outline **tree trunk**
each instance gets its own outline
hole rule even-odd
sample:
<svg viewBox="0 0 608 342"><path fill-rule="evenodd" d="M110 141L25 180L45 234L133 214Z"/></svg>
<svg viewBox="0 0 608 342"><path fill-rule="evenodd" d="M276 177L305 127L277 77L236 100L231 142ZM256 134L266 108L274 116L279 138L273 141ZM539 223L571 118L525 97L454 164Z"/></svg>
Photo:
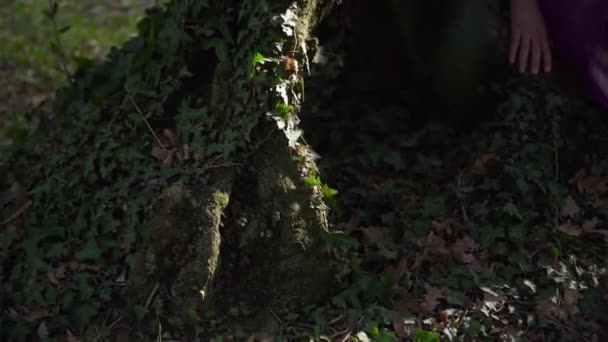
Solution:
<svg viewBox="0 0 608 342"><path fill-rule="evenodd" d="M304 64L308 55L304 44L330 3L319 0L306 0L296 2L276 1L263 5L256 1L245 1L241 7L249 9L239 21L244 27L235 36L252 34L247 26L254 22L262 22L257 29L278 34L271 41L261 35L242 47L237 44L234 52L237 56L221 56L222 52L216 52L217 61L210 81L211 87L206 93L212 116L222 116L229 112L234 114L233 120L252 120L250 145L236 151L230 159L238 162L239 166L214 169L192 184L175 183L164 190L161 200L150 221L151 229L137 251L130 281L133 297L144 300L139 294L149 294L157 288L156 296L169 299L168 311L178 315L193 312L201 306L225 312L235 308L243 312L263 312L270 306L276 310L291 309L318 302L331 292L334 276L323 247L323 236L329 229L326 207L319 189L306 185L305 179L315 173L314 161L309 157L308 147L292 136L297 133L297 112L301 99L300 90L295 86L301 77L296 69L290 70L286 63ZM251 48L262 48L269 44L280 44L280 50L262 52L265 59L245 74L239 68L240 63L251 62ZM251 81L251 72L259 72L261 82L268 82L268 75L281 75L287 79L279 84L265 83L257 85ZM266 93L276 91L270 87L285 88L273 97L250 100L248 92ZM229 14L228 5L214 9L216 18ZM259 118L240 117L247 114L244 108L262 114ZM289 109L280 113L273 113L278 105ZM247 136L247 127L240 126L242 136ZM213 63L209 59L197 62Z"/></svg>
<svg viewBox="0 0 608 342"><path fill-rule="evenodd" d="M323 237L329 230L326 205L319 184L307 184L306 179L317 175L309 147L299 139L298 112L303 99L302 83L310 53L307 49L311 32L332 5L332 0L230 1L174 0L162 10L153 8L139 24L140 35L112 52L105 63L80 70L71 86L60 91L52 113L36 116L39 128L22 145L16 145L1 165L2 186L17 185L24 188L33 204L8 222L8 232L44 230L49 221L57 223L59 239L68 239L74 248L44 260L44 265L30 268L34 275L50 286L44 275L65 260L89 260L107 269L106 279L118 279L122 256L109 241L129 239L127 289L124 293L128 308L141 312L156 310L157 317L171 318L172 325L197 325L203 308L224 312L237 309L244 313L295 308L318 301L330 295L335 277L324 247ZM7 297L7 293L34 286L27 275L16 275L9 266L2 271L14 274L5 284L1 302L12 308L31 305L31 299L24 296ZM69 321L70 303L48 309L65 317L49 322L60 331L93 324L80 316ZM31 267L33 261L18 254L31 243L27 236L10 241L4 260L21 260ZM11 216L22 203L11 204L2 199L2 215ZM113 307L96 298L98 313ZM51 242L43 239L34 242L44 251ZM57 302L69 301L61 293Z"/></svg>

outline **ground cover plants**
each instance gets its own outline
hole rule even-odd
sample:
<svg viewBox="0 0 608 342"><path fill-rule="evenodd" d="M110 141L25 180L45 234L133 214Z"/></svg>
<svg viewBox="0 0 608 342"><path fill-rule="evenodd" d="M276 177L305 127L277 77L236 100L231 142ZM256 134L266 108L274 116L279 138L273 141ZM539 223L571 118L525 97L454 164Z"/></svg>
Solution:
<svg viewBox="0 0 608 342"><path fill-rule="evenodd" d="M163 340L264 341L307 340L344 341L602 341L608 337L605 327L608 314L607 229L608 158L607 118L594 104L566 93L547 80L514 75L486 84L495 101L492 112L472 113L472 124L459 125L413 100L416 96L386 96L382 79L364 83L360 75L374 73L373 65L353 66L338 30L327 37L297 41L301 23L317 24L307 11L288 2L245 1L239 12L214 1L174 2L149 11L146 19L139 22L140 36L111 51L104 63L91 63L75 72L73 58L33 64L54 81L40 86L48 90L72 77L76 80L60 91L47 117L36 111L10 119L6 133L11 142L0 158L0 336L2 340L83 341ZM330 295L309 305L268 305L254 309L247 297L260 295L221 277L221 287L244 289L235 295L206 286L197 297L218 293L228 307L201 308L178 296L182 288L172 279L189 280L180 272L168 272L132 292L133 271L157 234L148 219L164 212L162 193L180 194L178 183L194 193L206 220L223 233L219 261L240 271L260 268L265 287L280 289L303 272L310 279L324 279L331 264ZM291 252L289 244L275 236L292 232L283 225L298 226L298 243L315 245L315 225L302 224L300 218L322 218L324 260L309 250L312 267L291 269L287 263L251 264L248 241L268 243L253 249ZM192 235L162 234L161 244L187 246ZM99 37L101 47L117 44L128 35L123 32L109 38ZM182 254L170 267L198 271ZM23 43L15 40L12 53L24 46L39 49L38 39ZM398 94L416 93L416 83L401 83ZM88 10L67 1L65 8L89 15ZM50 26L51 37L63 37L61 25ZM252 238L258 226L282 228L261 231L261 240ZM25 74L31 67L31 60L16 64ZM245 284L253 287L260 276L254 272ZM15 19L20 20L19 3L11 3ZM301 298L316 283L301 287ZM132 25L130 14L118 21ZM32 105L27 98L14 109ZM51 17L60 22L61 7ZM94 36L89 25L82 37ZM77 21L66 35L81 26Z"/></svg>

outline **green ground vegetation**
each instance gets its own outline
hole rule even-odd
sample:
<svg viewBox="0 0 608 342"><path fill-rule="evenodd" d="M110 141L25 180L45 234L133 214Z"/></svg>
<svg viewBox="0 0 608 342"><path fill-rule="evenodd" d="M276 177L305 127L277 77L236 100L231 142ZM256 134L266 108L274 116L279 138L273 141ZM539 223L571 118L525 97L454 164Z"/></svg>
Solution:
<svg viewBox="0 0 608 342"><path fill-rule="evenodd" d="M593 104L564 94L540 79L516 76L491 88L497 101L492 112L482 113L469 125L457 127L440 116L427 121L425 107L409 103L407 95L392 102L369 95L377 84L357 81L355 71L331 59L317 69L320 80L305 80L313 97L302 115L307 142L323 157L319 162L322 179L309 178L310 185L321 186L333 209L331 218L338 232L328 235L328 247L347 262L348 269L338 277L342 287L330 301L297 311L272 313L272 318L257 337L261 340L400 341L601 341L607 339L608 295L608 201L608 127L605 114ZM160 323L162 304L154 300L124 309L124 287L128 262L144 230L138 223L151 198L177 170L160 167L169 157L150 153L155 142L144 146L139 139L149 133L137 112L112 127L95 127L101 110L84 106L91 118L75 123L83 135L54 137L63 151L52 157L39 152L48 162L43 170L30 159L31 173L48 181L34 186L38 192L27 194L18 187L11 189L19 208L28 208L27 201L33 198L46 206L36 210L37 229L2 231L2 287L14 292L1 298L21 305L1 309L1 326L12 336L35 336L48 340L56 336L78 342L78 336L99 340L131 331L130 322L146 320ZM46 22L35 14L44 8L44 2L23 2L40 9L33 11L15 0L6 7L15 9L2 19L16 22L3 35L11 47L2 53L6 74L16 90L9 97L16 103L10 111L19 112L33 104L31 99L64 83L56 57L48 51L47 31L30 24ZM138 6L118 16L110 4L98 13L79 2L65 2L75 26L63 34L66 50L95 55L91 40L95 38L100 54L129 35ZM204 331L217 341L251 338L231 323L248 313L236 307L227 313L193 313ZM157 339L180 339L180 332L167 333L159 323ZM4 212L13 212L12 197L2 195L0 205ZM186 119L202 113L189 107L179 109ZM171 63L172 81L180 82L179 69ZM217 54L226 56L227 46L214 42ZM169 132L161 137L169 148L174 135ZM11 186L15 180L0 179L1 186ZM78 150L79 138L92 142ZM90 22L88 15L111 21ZM217 37L223 23L213 22ZM416 90L409 84L404 84L404 93ZM133 104L121 93L125 108ZM254 66L265 58L254 55ZM168 93L179 87L165 84ZM140 96L148 90L141 81ZM171 46L181 53L185 47ZM21 79L30 72L32 79ZM180 37L180 30L170 31Z"/></svg>

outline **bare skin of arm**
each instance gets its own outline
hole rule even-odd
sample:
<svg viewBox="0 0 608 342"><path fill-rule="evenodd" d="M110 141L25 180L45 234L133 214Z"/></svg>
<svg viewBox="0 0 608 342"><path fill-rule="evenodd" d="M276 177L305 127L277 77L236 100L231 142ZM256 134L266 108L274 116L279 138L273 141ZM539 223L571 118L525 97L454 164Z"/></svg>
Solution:
<svg viewBox="0 0 608 342"><path fill-rule="evenodd" d="M511 64L517 64L518 70L523 73L528 71L534 75L538 74L541 69L545 72L550 72L552 63L551 50L543 16L538 5L537 0L511 0L511 37L509 53L509 60Z"/></svg>

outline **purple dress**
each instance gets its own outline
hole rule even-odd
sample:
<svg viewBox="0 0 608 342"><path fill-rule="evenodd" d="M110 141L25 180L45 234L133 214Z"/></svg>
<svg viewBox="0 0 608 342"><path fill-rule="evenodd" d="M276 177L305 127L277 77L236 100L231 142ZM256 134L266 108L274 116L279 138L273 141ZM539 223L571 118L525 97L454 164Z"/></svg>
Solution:
<svg viewBox="0 0 608 342"><path fill-rule="evenodd" d="M608 108L608 0L540 0L540 5L547 27L548 32L554 44L554 52L574 68L579 73L584 76L586 81L590 84L593 94L607 110Z"/></svg>

